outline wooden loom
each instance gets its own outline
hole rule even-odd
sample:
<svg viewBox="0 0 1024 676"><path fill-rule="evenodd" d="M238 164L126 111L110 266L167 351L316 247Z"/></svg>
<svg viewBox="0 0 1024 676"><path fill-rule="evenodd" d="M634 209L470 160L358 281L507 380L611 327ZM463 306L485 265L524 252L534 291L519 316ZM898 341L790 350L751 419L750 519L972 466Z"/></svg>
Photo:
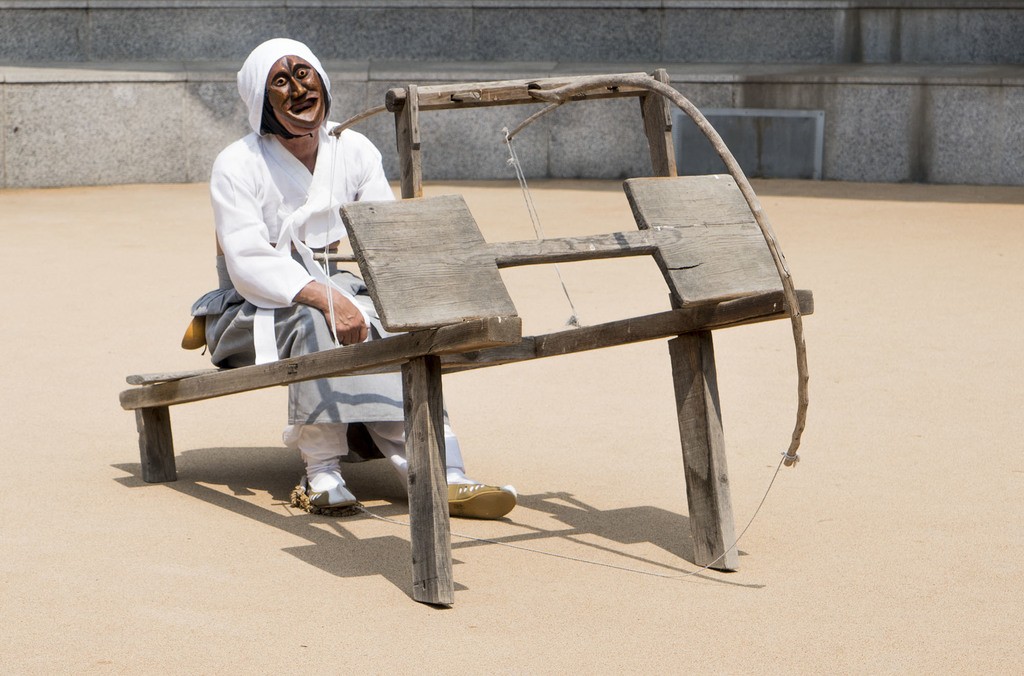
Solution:
<svg viewBox="0 0 1024 676"><path fill-rule="evenodd" d="M676 177L666 93L651 88L647 80L667 89L664 70L652 77L641 74L399 88L388 91L386 108L395 115L403 201L352 203L341 209L361 271L385 327L399 336L261 365L200 373L128 377L135 387L120 393L123 408L136 411L143 478L149 483L176 479L169 406L321 377L401 370L404 385L414 600L450 606L454 599L442 423L442 373L668 337L681 440L695 563L735 571L738 563L717 387L712 330L790 316L797 329L799 316L814 311L811 292L793 290L783 263L749 198L752 193L742 174ZM656 177L626 180L625 190L639 229L593 236L498 243L486 243L461 196L422 198L419 114L431 110L536 102L554 91L561 100L637 96ZM672 293L674 310L539 336L522 337L520 319L498 272L498 268L639 255L653 255ZM803 425L799 415L792 457ZM802 346L802 334L798 336L798 362Z"/></svg>

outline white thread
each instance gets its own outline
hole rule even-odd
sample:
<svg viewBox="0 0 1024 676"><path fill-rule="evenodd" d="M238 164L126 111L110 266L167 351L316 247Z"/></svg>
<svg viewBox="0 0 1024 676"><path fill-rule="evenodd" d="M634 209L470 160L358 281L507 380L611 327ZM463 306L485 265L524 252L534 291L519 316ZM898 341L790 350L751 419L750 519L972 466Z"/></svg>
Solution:
<svg viewBox="0 0 1024 676"><path fill-rule="evenodd" d="M506 126L503 130L505 142L509 151L509 158L506 163L513 168L525 200L537 240L541 240L545 238L541 227L540 220L533 202L522 167L514 148L508 128ZM553 266L572 313L566 324L579 328L580 324L577 312L561 274L558 264L554 264Z"/></svg>
<svg viewBox="0 0 1024 676"><path fill-rule="evenodd" d="M335 347L340 347L341 343L338 337L336 327L336 319L333 298L333 290L329 281L331 276L328 257L331 239L331 229L333 222L333 212L335 196L335 171L337 147L340 143L340 134L331 144L331 164L329 178L329 188L330 194L328 212L328 223L327 232L325 236L323 268L326 279L324 286L328 297L329 321L329 326Z"/></svg>

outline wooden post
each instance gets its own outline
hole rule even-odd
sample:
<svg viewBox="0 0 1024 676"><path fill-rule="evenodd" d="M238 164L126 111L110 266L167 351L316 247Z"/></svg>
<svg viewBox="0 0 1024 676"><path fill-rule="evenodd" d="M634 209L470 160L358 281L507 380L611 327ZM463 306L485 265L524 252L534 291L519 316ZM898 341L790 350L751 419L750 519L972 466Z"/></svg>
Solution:
<svg viewBox="0 0 1024 676"><path fill-rule="evenodd" d="M396 139L401 171L401 190L403 199L423 197L422 180L422 172L419 127L419 105L417 85L409 85L404 103L401 109L395 112Z"/></svg>
<svg viewBox="0 0 1024 676"><path fill-rule="evenodd" d="M689 515L696 565L731 571L738 569L738 556L735 546L735 531L729 485L711 331L700 331L695 333L681 335L669 341L670 352L683 457Z"/></svg>
<svg viewBox="0 0 1024 676"><path fill-rule="evenodd" d="M429 355L411 360L402 366L404 397L413 573L413 598L420 602L450 606L454 601L449 513L448 512L440 357Z"/></svg>
<svg viewBox="0 0 1024 676"><path fill-rule="evenodd" d="M142 475L143 480L150 483L173 481L177 480L169 412L168 406L136 409L136 419L138 432Z"/></svg>
<svg viewBox="0 0 1024 676"><path fill-rule="evenodd" d="M650 92L640 96L640 101L645 133L647 137L651 155L653 174L657 176L674 177L677 173L672 135L672 124L669 109L669 102L659 94ZM658 81L669 84L669 78L666 69L657 69L653 75Z"/></svg>

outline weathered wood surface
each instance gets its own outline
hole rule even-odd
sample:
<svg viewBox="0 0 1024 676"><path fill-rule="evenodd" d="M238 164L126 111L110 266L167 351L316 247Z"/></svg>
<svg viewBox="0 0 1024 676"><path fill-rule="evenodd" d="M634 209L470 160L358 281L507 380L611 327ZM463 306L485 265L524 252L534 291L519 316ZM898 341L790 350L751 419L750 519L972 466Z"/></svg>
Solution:
<svg viewBox="0 0 1024 676"><path fill-rule="evenodd" d="M737 570L738 556L735 546L735 529L730 494L712 338L710 331L676 337L669 344L683 457L690 525L694 548L694 563L722 570Z"/></svg>
<svg viewBox="0 0 1024 676"><path fill-rule="evenodd" d="M672 125L668 100L657 94L648 91L639 98L645 134L649 144L653 175L664 177L673 177L677 175L674 145L672 135ZM666 69L658 69L653 74L654 79L668 85L670 80Z"/></svg>
<svg viewBox="0 0 1024 676"><path fill-rule="evenodd" d="M672 243L660 244L655 257L671 289L682 304L722 299L781 289L782 285L770 251L752 213L735 181L728 175L628 179L624 185L639 228L654 230L672 228L684 237Z"/></svg>
<svg viewBox="0 0 1024 676"><path fill-rule="evenodd" d="M556 88L574 81L572 77L529 79L441 85L420 86L415 97L405 88L395 88L388 91L385 98L387 110L397 112L403 109L409 101L415 100L420 111L447 109L538 103L538 99L529 94L531 90ZM646 92L644 88L624 86L588 92L577 99L593 99L638 96ZM645 73L635 73L631 75L645 76Z"/></svg>
<svg viewBox="0 0 1024 676"><path fill-rule="evenodd" d="M514 317L516 311L477 224L461 195L445 196L387 202L356 202L341 207L341 213L366 283L385 328L391 331L410 331L488 317Z"/></svg>
<svg viewBox="0 0 1024 676"><path fill-rule="evenodd" d="M441 360L445 371L457 371L555 356L669 337L699 331L727 328L785 318L787 312L782 292L778 291L706 305L690 306L654 314L525 338L518 345L495 347L467 353L445 355ZM814 309L812 292L800 289L797 294L802 314L812 314Z"/></svg>
<svg viewBox="0 0 1024 676"><path fill-rule="evenodd" d="M664 338L694 331L726 328L785 318L786 310L781 292L773 292L709 305L695 306L537 336L525 337L511 345L442 355L442 364L444 372L465 370ZM205 369L207 370L129 376L127 380L132 384L144 385L188 378L199 375L208 376L227 375L238 369ZM351 375L400 371L400 364L395 362L346 371ZM808 315L814 312L813 295L809 290L798 290L801 314Z"/></svg>
<svg viewBox="0 0 1024 676"><path fill-rule="evenodd" d="M401 192L403 199L422 197L423 193L422 182L422 160L419 125L419 98L417 94L418 89L416 85L409 85L407 89L409 105L403 106L402 110L395 116L397 150L399 157L401 177Z"/></svg>
<svg viewBox="0 0 1024 676"><path fill-rule="evenodd" d="M349 374L367 368L400 363L419 356L459 352L504 344L515 344L521 340L521 319L496 317L398 335L390 338L342 347L262 365L244 367L126 390L119 397L124 409L133 409L173 405L268 387L321 378Z"/></svg>
<svg viewBox="0 0 1024 676"><path fill-rule="evenodd" d="M169 410L167 406L135 410L139 442L142 479L147 482L154 483L173 481L177 479Z"/></svg>
<svg viewBox="0 0 1024 676"><path fill-rule="evenodd" d="M126 377L126 382L131 385L145 385L182 379L200 375L206 375L219 372L223 369L211 368L177 372L159 372L143 374L134 374Z"/></svg>
<svg viewBox="0 0 1024 676"><path fill-rule="evenodd" d="M732 178L724 175L626 180L625 189L640 230L570 238L487 244L462 197L453 195L388 202L354 203L341 208L365 280L386 328L393 331L417 330L485 316L514 316L516 312L498 272L499 267L653 254L672 291L683 305L728 299L782 288L772 258L750 210ZM659 107L651 107L649 119L659 119ZM664 136L661 132L652 139L654 146ZM675 170L666 164L661 170Z"/></svg>
<svg viewBox="0 0 1024 676"><path fill-rule="evenodd" d="M483 259L492 257L498 268L602 259L646 255L658 256L660 248L677 257L679 251L693 250L694 235L682 228L668 227L653 229L571 237L489 243L484 251L475 252Z"/></svg>
<svg viewBox="0 0 1024 676"><path fill-rule="evenodd" d="M474 250L472 258L478 263L493 261L499 268L554 263L654 254L659 241L674 242L683 236L664 230L656 237L649 231L629 231L623 232L547 239L486 243L484 249ZM335 262L351 262L357 259L351 254L328 254L325 259ZM470 259L468 252L461 252L464 259Z"/></svg>
<svg viewBox="0 0 1024 676"><path fill-rule="evenodd" d="M630 231L625 232L536 240L487 243L454 253L460 262L475 265L495 264L498 268L565 262L654 254L659 242L673 243L682 239L682 235L669 230L659 231ZM389 203L373 203L385 215L377 223L388 222L387 209L400 209L403 202ZM332 261L343 262L354 260L352 256L330 254L327 258ZM356 205L369 203L357 203L343 207L343 214ZM425 201L442 198L421 198ZM420 200L414 200L411 204L418 204Z"/></svg>
<svg viewBox="0 0 1024 676"><path fill-rule="evenodd" d="M493 259L498 268L579 261L654 254L661 238L654 231L624 231L626 232L571 237L491 243L487 245L486 256ZM667 240L679 239L680 235L667 231Z"/></svg>
<svg viewBox="0 0 1024 676"><path fill-rule="evenodd" d="M440 360L435 356L424 356L402 365L406 435L406 445L413 572L413 598L421 602L450 606L454 601L454 585L452 571L443 425L443 411Z"/></svg>
<svg viewBox="0 0 1024 676"><path fill-rule="evenodd" d="M321 252L314 252L313 256L314 260L321 262L328 261L339 263L356 263L357 259L353 253L329 253L325 254Z"/></svg>
<svg viewBox="0 0 1024 676"><path fill-rule="evenodd" d="M660 228L656 230L630 230L621 232L546 239L485 243L480 247L458 252L461 262L479 265L494 263L499 268L581 261L657 254L657 247L674 248L685 243L687 235L672 228ZM326 259L337 262L352 262L356 258L347 254L329 254ZM428 200L438 198L422 198Z"/></svg>

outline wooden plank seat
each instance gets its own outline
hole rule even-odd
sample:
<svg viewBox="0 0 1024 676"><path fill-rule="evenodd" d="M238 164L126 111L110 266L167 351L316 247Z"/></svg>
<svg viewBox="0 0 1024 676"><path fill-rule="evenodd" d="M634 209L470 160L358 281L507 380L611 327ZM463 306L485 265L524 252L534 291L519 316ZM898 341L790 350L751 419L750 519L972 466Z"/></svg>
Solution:
<svg viewBox="0 0 1024 676"><path fill-rule="evenodd" d="M123 408L136 411L143 479L151 483L176 479L169 406L327 376L402 370L405 400L415 600L450 605L454 599L444 469L441 394L441 373L497 365L669 337L696 563L732 571L737 565L711 336L711 330L787 317L783 295L769 252L730 176L630 179L624 185L639 229L600 235L520 242L486 243L461 196L451 196L350 204L341 209L359 266L386 329L405 332L393 337L268 364L234 369L129 376L131 387L120 394ZM502 267L640 255L654 256L677 304L674 310L537 336L522 337L520 320L498 272ZM801 314L813 312L811 292L798 292Z"/></svg>

